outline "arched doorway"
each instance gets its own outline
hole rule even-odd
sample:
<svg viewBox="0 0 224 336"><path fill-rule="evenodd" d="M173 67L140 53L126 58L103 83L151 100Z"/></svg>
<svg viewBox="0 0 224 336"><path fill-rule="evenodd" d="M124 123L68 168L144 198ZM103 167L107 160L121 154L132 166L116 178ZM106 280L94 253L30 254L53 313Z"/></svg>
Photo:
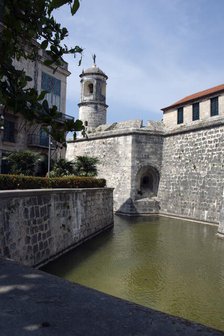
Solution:
<svg viewBox="0 0 224 336"><path fill-rule="evenodd" d="M136 195L136 199L147 198L149 198L157 196L159 181L159 173L157 169L151 166L145 166L140 169L137 174L136 179L136 184L137 190Z"/></svg>

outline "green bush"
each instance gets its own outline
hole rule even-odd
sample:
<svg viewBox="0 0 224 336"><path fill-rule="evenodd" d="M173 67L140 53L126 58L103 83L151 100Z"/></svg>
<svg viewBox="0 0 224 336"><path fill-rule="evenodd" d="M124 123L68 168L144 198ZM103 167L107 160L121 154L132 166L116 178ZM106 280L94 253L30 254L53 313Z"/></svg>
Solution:
<svg viewBox="0 0 224 336"><path fill-rule="evenodd" d="M0 174L0 190L4 190L27 189L31 189L54 188L101 188L106 186L106 182L105 179L98 179L91 177L83 177L69 176L57 178L38 177L28 176L12 175L4 174Z"/></svg>
<svg viewBox="0 0 224 336"><path fill-rule="evenodd" d="M33 152L26 150L27 151L22 151L14 152L8 155L4 160L8 163L10 172L12 174L22 175L29 176L33 176L35 175L35 171L39 160L40 160L41 156L39 153Z"/></svg>
<svg viewBox="0 0 224 336"><path fill-rule="evenodd" d="M97 176L97 165L99 162L98 158L86 156L77 156L75 161L69 161L65 159L60 159L56 162L54 164L51 171L50 172L50 177L58 177L75 175L76 176L81 176L90 177Z"/></svg>
<svg viewBox="0 0 224 336"><path fill-rule="evenodd" d="M79 176L97 176L97 163L99 163L99 159L95 157L83 156L77 156L76 160L74 163L75 174Z"/></svg>
<svg viewBox="0 0 224 336"><path fill-rule="evenodd" d="M49 178L50 177L57 177L68 176L75 175L74 165L72 161L69 161L65 159L59 159L58 161L54 163L53 168L50 172Z"/></svg>

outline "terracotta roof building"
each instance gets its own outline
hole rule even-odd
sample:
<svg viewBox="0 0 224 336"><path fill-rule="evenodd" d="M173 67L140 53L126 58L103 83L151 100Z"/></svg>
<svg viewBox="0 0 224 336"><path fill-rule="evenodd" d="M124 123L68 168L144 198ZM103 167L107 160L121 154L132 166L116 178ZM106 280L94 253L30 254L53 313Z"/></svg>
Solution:
<svg viewBox="0 0 224 336"><path fill-rule="evenodd" d="M162 109L163 113L163 120L166 127L173 128L180 126L184 126L191 125L196 122L199 122L203 120L208 120L215 117L218 118L224 118L224 84L222 84L217 86L195 93L185 97L174 103Z"/></svg>

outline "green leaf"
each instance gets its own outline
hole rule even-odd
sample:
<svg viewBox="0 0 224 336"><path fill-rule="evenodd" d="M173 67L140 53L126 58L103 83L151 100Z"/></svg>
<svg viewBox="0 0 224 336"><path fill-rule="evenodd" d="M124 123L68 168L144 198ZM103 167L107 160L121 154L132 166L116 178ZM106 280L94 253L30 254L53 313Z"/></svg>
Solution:
<svg viewBox="0 0 224 336"><path fill-rule="evenodd" d="M32 77L28 76L25 76L25 78L27 82L32 81Z"/></svg>
<svg viewBox="0 0 224 336"><path fill-rule="evenodd" d="M83 126L83 125L82 121L77 119L74 124L74 127L76 131L81 131Z"/></svg>
<svg viewBox="0 0 224 336"><path fill-rule="evenodd" d="M43 107L45 111L49 112L49 106L47 100L45 99L42 104Z"/></svg>
<svg viewBox="0 0 224 336"><path fill-rule="evenodd" d="M74 49L74 52L78 53L82 53L83 52L83 48L82 48L78 46L77 45Z"/></svg>
<svg viewBox="0 0 224 336"><path fill-rule="evenodd" d="M42 91L38 97L38 100L43 100L45 96L47 93L47 91Z"/></svg>
<svg viewBox="0 0 224 336"><path fill-rule="evenodd" d="M51 4L50 6L51 10L58 8L67 3L68 3L68 0L52 0Z"/></svg>
<svg viewBox="0 0 224 336"><path fill-rule="evenodd" d="M53 64L54 62L54 61L47 59L49 60L45 60L44 63L44 64L48 66Z"/></svg>
<svg viewBox="0 0 224 336"><path fill-rule="evenodd" d="M74 2L71 8L71 14L74 15L76 13L80 6L79 0L74 0Z"/></svg>
<svg viewBox="0 0 224 336"><path fill-rule="evenodd" d="M41 44L41 48L44 49L46 49L48 45L48 41L46 40L44 40Z"/></svg>

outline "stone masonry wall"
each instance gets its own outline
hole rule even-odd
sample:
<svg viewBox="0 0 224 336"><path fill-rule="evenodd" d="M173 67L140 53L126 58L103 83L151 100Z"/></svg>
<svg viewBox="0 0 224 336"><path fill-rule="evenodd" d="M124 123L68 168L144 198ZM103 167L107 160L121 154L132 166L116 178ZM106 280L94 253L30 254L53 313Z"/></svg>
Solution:
<svg viewBox="0 0 224 336"><path fill-rule="evenodd" d="M131 166L132 144L132 139L131 135L118 135L120 136L98 137L96 136L87 140L83 139L73 142L68 143L67 146L66 158L69 160L75 160L76 156L81 155L86 155L99 158L99 163L97 166L99 178L106 178L108 187L116 188L114 190L114 210L117 211L120 207L123 204L130 198L131 180Z"/></svg>
<svg viewBox="0 0 224 336"><path fill-rule="evenodd" d="M114 188L114 210L117 212L129 214L135 214L139 212L133 202L135 198L137 191L136 176L140 168L150 165L156 168L159 173L161 169L162 153L162 144L163 140L161 134L144 130L128 129L121 129L121 130L102 132L91 136L87 139L81 139L77 141L68 143L66 157L69 160L74 160L76 156L81 155L96 156L100 162L98 165L98 176L107 179L107 186Z"/></svg>
<svg viewBox="0 0 224 336"><path fill-rule="evenodd" d="M224 171L224 125L221 121L219 124L209 125L199 128L184 130L167 134L164 140L162 171L158 196L160 201L161 213L174 214L199 220L219 223L223 191Z"/></svg>
<svg viewBox="0 0 224 336"><path fill-rule="evenodd" d="M17 191L0 191L0 256L10 258L29 266L40 264L56 256L86 240L109 227L113 226L113 190L108 188L102 188L98 189L68 189Z"/></svg>
<svg viewBox="0 0 224 336"><path fill-rule="evenodd" d="M132 156L132 197L134 198L136 194L137 185L136 184L136 177L138 172L142 167L149 166L155 167L159 174L161 173L162 160L163 140L163 135L155 133L151 133L145 134L137 133L133 135Z"/></svg>
<svg viewBox="0 0 224 336"><path fill-rule="evenodd" d="M106 123L106 119L107 111L106 106L98 104L90 103L85 103L85 105L79 107L79 119L83 121L84 123L87 121L88 121L88 125L87 129L91 129L96 127L100 125L102 125Z"/></svg>
<svg viewBox="0 0 224 336"><path fill-rule="evenodd" d="M224 192L223 194L223 199L220 213L220 217L218 229L218 233L217 233L220 238L224 238Z"/></svg>

